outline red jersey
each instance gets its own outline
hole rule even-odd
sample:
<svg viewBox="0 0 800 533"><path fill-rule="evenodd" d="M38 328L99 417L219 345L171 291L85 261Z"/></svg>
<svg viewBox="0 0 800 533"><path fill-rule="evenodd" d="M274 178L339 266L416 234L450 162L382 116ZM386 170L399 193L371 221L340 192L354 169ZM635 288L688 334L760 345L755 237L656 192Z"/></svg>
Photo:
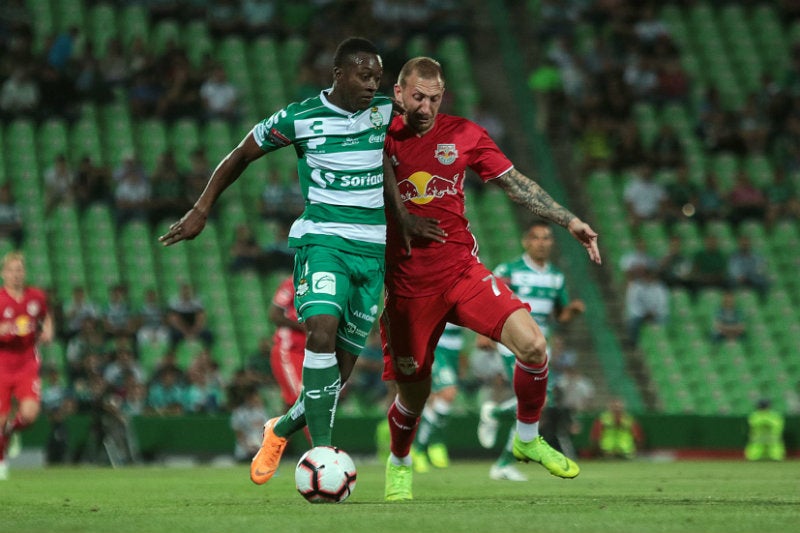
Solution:
<svg viewBox="0 0 800 533"><path fill-rule="evenodd" d="M294 303L295 291L292 278L288 277L279 286L273 298L272 303L277 306L283 309L286 317L297 322L298 318ZM279 327L275 332L273 338L275 345L281 344L288 351L304 353L305 345L305 335L304 331L286 327Z"/></svg>
<svg viewBox="0 0 800 533"><path fill-rule="evenodd" d="M402 115L394 118L387 133L385 148L394 168L402 200L410 213L420 216L436 218L448 235L444 244L432 241L415 243L411 257L407 257L394 220L387 215L386 277L388 286L397 294L408 297L425 296L438 293L477 260L478 246L465 215L464 182L467 168L471 169L485 182L496 178L509 171L513 166L482 127L464 118L439 113L433 128L420 138L404 124Z"/></svg>
<svg viewBox="0 0 800 533"><path fill-rule="evenodd" d="M22 298L18 301L11 296L5 288L0 288L0 323L12 323L12 330L9 334L0 336L0 369L11 371L18 369L37 357L36 344L41 324L44 320L48 311L46 297L43 291L37 288L28 287L23 290Z"/></svg>

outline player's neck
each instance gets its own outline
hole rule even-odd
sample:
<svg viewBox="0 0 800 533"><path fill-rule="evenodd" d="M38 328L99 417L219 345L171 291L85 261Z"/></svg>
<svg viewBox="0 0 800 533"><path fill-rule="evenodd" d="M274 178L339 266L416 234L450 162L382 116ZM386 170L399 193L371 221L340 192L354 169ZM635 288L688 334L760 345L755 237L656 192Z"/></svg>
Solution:
<svg viewBox="0 0 800 533"><path fill-rule="evenodd" d="M24 287L15 288L17 287L11 287L6 285L4 287L7 293L13 298L17 300L21 299L24 293Z"/></svg>

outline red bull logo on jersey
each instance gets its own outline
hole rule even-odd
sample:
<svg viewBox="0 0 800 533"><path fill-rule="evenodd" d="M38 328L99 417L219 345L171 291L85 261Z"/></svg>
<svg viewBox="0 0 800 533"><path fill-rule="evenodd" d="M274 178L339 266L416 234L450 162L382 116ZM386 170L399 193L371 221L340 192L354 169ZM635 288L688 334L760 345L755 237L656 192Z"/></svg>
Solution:
<svg viewBox="0 0 800 533"><path fill-rule="evenodd" d="M401 198L404 202L411 201L417 204L426 204L437 198L441 198L446 195L455 195L459 194L459 181L463 177L457 173L450 179L444 177L433 175L427 172L419 171L414 173L406 179L398 182L398 186Z"/></svg>
<svg viewBox="0 0 800 533"><path fill-rule="evenodd" d="M436 148L434 156L441 164L446 165L450 165L456 160L458 156L458 152L456 148L455 144L438 144Z"/></svg>

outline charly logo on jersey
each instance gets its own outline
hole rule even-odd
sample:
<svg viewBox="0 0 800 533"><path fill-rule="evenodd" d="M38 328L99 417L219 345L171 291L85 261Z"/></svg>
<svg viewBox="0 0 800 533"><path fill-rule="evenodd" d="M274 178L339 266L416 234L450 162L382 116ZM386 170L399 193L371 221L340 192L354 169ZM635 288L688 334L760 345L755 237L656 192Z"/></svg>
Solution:
<svg viewBox="0 0 800 533"><path fill-rule="evenodd" d="M439 162L444 165L450 165L455 162L458 156L458 152L455 144L438 144L435 151L434 155Z"/></svg>
<svg viewBox="0 0 800 533"><path fill-rule="evenodd" d="M383 116L379 111L378 107L372 107L370 110L370 114L369 118L371 123L374 128L378 128L384 125Z"/></svg>
<svg viewBox="0 0 800 533"><path fill-rule="evenodd" d="M417 204L426 204L437 198L441 198L446 195L459 195L460 187L459 181L463 178L461 174L457 173L450 179L441 176L433 175L427 172L419 171L414 173L407 178L398 182L398 187L401 197L404 202L411 201Z"/></svg>

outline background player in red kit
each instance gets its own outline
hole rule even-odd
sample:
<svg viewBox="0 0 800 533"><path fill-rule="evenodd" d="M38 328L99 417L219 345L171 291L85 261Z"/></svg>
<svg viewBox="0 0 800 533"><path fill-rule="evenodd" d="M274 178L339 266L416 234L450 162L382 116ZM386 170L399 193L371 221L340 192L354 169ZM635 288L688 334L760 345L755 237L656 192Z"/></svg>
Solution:
<svg viewBox="0 0 800 533"><path fill-rule="evenodd" d="M24 256L18 252L10 252L4 256L2 263L3 286L0 290L0 480L8 477L5 455L7 445L13 433L30 425L36 420L40 410L40 393L39 360L36 348L37 342L49 342L53 337L53 324L44 292L37 288L25 286ZM15 416L11 418L12 398L16 399L17 407Z"/></svg>
<svg viewBox="0 0 800 533"><path fill-rule="evenodd" d="M295 291L292 276L288 276L279 286L274 294L269 312L269 320L278 327L273 336L273 345L271 353L271 367L275 378L279 385L284 402L288 408L295 403L302 387L302 371L305 348L306 331L304 325L299 323L294 303Z"/></svg>
<svg viewBox="0 0 800 533"><path fill-rule="evenodd" d="M600 263L596 233L584 222L553 200L538 184L516 170L483 128L465 119L438 113L444 91L444 78L438 61L420 56L405 63L394 89L396 99L406 112L394 118L386 137L385 152L391 160L404 204L409 213L438 220L447 237L444 241L415 242L412 253L407 255L393 220L388 217L387 240L386 306L381 322L384 339L385 380L396 380L399 392L388 413L391 437L391 453L387 463L385 495L386 500L408 500L412 498L410 449L421 413L430 392L434 348L447 322L462 325L505 345L516 355L513 389L518 399L517 422L513 453L518 460L539 462L556 477L572 478L579 474L579 466L548 445L538 434L538 421L545 399L548 373L545 338L524 304L477 259L478 246L465 218L464 179L468 167L483 180L502 187L510 197L536 215L563 226L586 248L592 261Z"/></svg>

